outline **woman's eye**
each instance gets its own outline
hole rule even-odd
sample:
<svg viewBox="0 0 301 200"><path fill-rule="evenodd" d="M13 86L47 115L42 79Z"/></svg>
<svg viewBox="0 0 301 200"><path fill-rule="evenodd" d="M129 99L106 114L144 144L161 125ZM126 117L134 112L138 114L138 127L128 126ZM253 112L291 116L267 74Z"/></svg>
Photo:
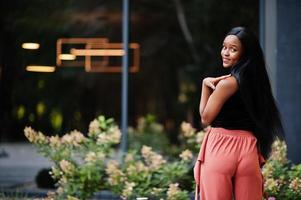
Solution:
<svg viewBox="0 0 301 200"><path fill-rule="evenodd" d="M231 52L236 52L237 50L233 48L231 48Z"/></svg>

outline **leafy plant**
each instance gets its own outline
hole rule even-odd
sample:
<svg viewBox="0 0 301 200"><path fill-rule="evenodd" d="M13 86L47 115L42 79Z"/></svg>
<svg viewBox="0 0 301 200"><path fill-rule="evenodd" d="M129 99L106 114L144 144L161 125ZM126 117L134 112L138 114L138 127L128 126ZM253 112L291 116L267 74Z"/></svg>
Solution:
<svg viewBox="0 0 301 200"><path fill-rule="evenodd" d="M171 200L184 200L189 199L188 192L180 189L177 180L188 172L189 168L188 166L192 158L192 153L188 150L182 152L180 161L168 162L159 154L153 151L151 147L143 146L141 149L140 153L133 151L135 152L128 153L125 157L125 161L124 165L112 160L108 164L106 171L108 175L108 188L111 188L114 193L119 194L125 199L133 199L139 197L147 197L151 199L159 199L161 198Z"/></svg>
<svg viewBox="0 0 301 200"><path fill-rule="evenodd" d="M50 194L49 196L59 200L72 199L85 199L92 196L94 192L104 188L105 176L105 159L111 158L114 145L119 143L121 135L119 128L114 123L114 119L107 119L102 115L90 123L88 135L86 136L76 130L75 130L61 137L57 136L53 136L49 137L40 132L37 132L30 127L26 127L24 130L25 135L37 148L40 153L54 162L51 173L52 177L57 181L58 188L54 194Z"/></svg>
<svg viewBox="0 0 301 200"><path fill-rule="evenodd" d="M271 197L274 197L275 199L292 200L297 200L301 199L301 164L297 165L293 165L287 158L287 147L285 141L277 140L273 143L272 149L272 153L266 164L264 166L262 172L264 176L265 181L264 185L266 194Z"/></svg>
<svg viewBox="0 0 301 200"><path fill-rule="evenodd" d="M87 136L75 130L62 136L53 136L49 137L40 132L35 131L30 127L26 127L24 131L26 138L35 145L40 153L54 162L51 172L52 177L57 181L57 190L53 193L49 193L47 199L64 200L69 200L86 199L92 196L94 192L104 189L108 189L117 194L125 199L144 196L151 198L162 198L170 200L184 200L189 199L187 191L181 190L177 180L188 172L192 157L192 153L188 150L183 151L180 155L180 160L169 162L161 155L153 151L151 147L143 146L139 154L134 150L125 156L125 161L123 165L114 160L114 146L120 142L121 133L119 129L114 123L114 119L107 119L102 115L90 123Z"/></svg>

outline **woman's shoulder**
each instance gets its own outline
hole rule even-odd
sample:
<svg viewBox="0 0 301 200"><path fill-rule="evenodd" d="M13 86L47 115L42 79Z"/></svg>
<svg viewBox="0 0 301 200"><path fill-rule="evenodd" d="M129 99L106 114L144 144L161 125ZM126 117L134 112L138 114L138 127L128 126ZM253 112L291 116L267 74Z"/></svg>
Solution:
<svg viewBox="0 0 301 200"><path fill-rule="evenodd" d="M219 89L224 89L234 91L238 90L238 84L236 78L233 76L229 76L231 77L228 77L224 79L223 79L220 81L219 82L217 85L217 87L221 88Z"/></svg>

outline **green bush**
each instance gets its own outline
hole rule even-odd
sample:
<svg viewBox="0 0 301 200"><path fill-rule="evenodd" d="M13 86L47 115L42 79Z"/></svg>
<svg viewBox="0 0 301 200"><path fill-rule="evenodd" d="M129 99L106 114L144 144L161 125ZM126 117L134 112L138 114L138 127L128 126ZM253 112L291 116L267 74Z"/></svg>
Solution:
<svg viewBox="0 0 301 200"><path fill-rule="evenodd" d="M287 200L301 200L301 164L297 165L293 165L287 158L287 147L284 141L276 140L273 144L272 149L272 153L270 157L267 161L262 170L265 182L264 185L266 194L271 197L275 197L276 199Z"/></svg>
<svg viewBox="0 0 301 200"><path fill-rule="evenodd" d="M54 162L51 173L52 176L57 182L58 187L55 193L49 195L50 200L52 198L60 200L73 199L85 199L92 196L94 192L104 189L105 177L105 159L111 159L113 153L115 144L119 143L121 135L119 128L114 123L114 119L106 119L102 115L90 123L88 135L86 136L76 130L75 130L61 137L53 136L49 137L40 132L38 132L27 126L24 131L26 138L35 145L40 153Z"/></svg>
<svg viewBox="0 0 301 200"><path fill-rule="evenodd" d="M192 153L188 150L183 151L180 156L181 159L172 162L168 162L160 154L153 151L151 147L146 146L142 146L140 155L134 151L125 156L125 161L123 165L114 160L115 154L115 145L119 143L121 135L119 128L116 126L113 119L107 119L103 116L101 116L91 122L87 136L75 130L61 137L55 136L49 137L28 127L25 128L24 132L29 141L35 145L40 153L54 162L51 172L52 177L57 181L57 190L53 193L49 193L47 199L56 200L73 200L90 198L95 192L103 189L110 190L125 199L130 199L143 196L168 199L169 200L184 200L188 199L188 192L180 189L179 185L176 181L182 176L186 174L191 163ZM151 126L142 130L158 130L150 123Z"/></svg>

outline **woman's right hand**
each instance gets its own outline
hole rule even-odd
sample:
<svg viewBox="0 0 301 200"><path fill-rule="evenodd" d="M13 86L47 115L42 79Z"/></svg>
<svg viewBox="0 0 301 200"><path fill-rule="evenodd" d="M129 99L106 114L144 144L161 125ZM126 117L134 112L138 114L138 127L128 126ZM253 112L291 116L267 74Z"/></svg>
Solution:
<svg viewBox="0 0 301 200"><path fill-rule="evenodd" d="M218 77L208 77L204 79L203 80L203 85L204 85L212 89L213 90L215 90L216 86L220 80L227 78L231 76L231 74L227 75L226 75Z"/></svg>

